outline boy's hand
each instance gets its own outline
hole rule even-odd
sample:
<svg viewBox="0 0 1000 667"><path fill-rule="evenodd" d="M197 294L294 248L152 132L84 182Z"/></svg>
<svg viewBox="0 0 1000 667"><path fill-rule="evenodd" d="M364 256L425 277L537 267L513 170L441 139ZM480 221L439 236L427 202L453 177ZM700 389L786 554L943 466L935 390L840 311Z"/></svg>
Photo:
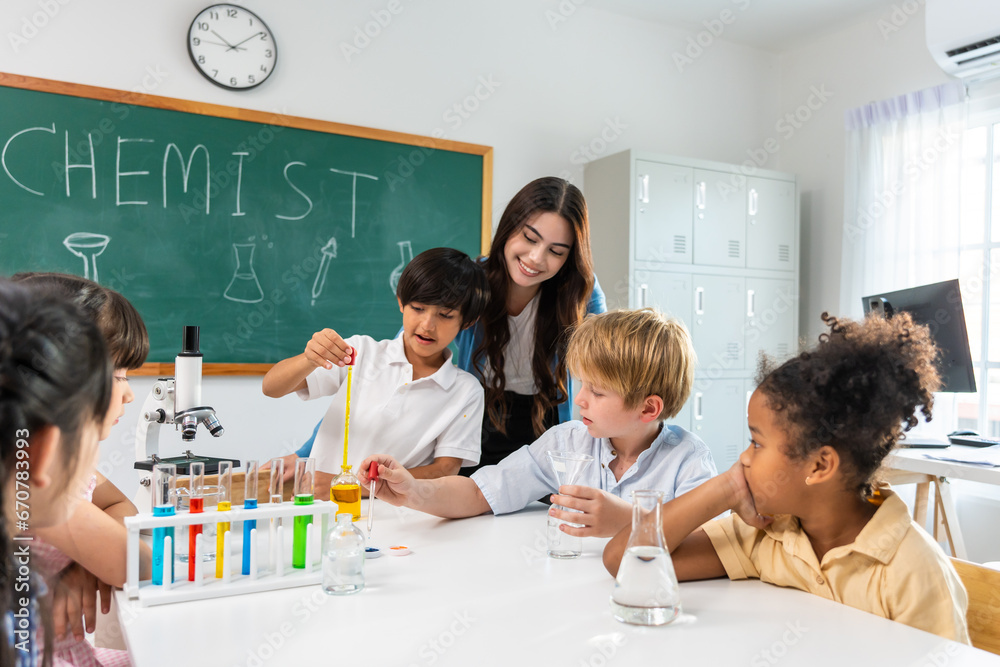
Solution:
<svg viewBox="0 0 1000 667"><path fill-rule="evenodd" d="M731 510L737 514L744 522L753 527L761 529L773 523L773 517L762 515L757 512L754 501L745 477L743 464L738 460L733 466L719 477L728 490L727 501Z"/></svg>
<svg viewBox="0 0 1000 667"><path fill-rule="evenodd" d="M369 486L368 470L372 461L378 461L378 479L376 483L375 493L378 500L382 500L394 506L406 506L414 490L415 480L411 473L392 457L387 455L376 455L363 460L359 467L359 480L363 489L367 490Z"/></svg>
<svg viewBox="0 0 1000 667"><path fill-rule="evenodd" d="M564 524L560 526L561 530L569 535L583 537L611 537L631 522L631 504L622 499L599 489L577 485L565 485L559 488L560 493L550 496L554 506L548 511L550 515L559 519L584 526L578 529ZM582 512L569 512L559 509L555 505L571 509L579 510Z"/></svg>
<svg viewBox="0 0 1000 667"><path fill-rule="evenodd" d="M343 367L351 362L353 351L352 347L345 342L343 338L332 329L327 328L315 333L307 344L304 353L305 358L316 367L322 367L330 370L335 365Z"/></svg>
<svg viewBox="0 0 1000 667"><path fill-rule="evenodd" d="M287 481L294 480L296 462L298 458L297 454L293 453L280 458L284 461L283 472L283 481ZM271 461L269 461L260 466L259 470L260 472L269 471L271 466Z"/></svg>

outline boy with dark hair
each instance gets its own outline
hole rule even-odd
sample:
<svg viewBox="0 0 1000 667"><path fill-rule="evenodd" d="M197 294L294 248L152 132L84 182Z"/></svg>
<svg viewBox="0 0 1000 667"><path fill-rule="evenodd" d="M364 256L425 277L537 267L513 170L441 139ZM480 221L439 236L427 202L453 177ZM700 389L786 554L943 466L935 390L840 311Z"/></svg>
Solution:
<svg viewBox="0 0 1000 667"><path fill-rule="evenodd" d="M397 298L403 318L402 335L381 342L360 334L345 339L330 328L315 333L302 354L279 362L263 378L263 393L277 398L295 391L304 401L333 395L331 405L318 429L312 453L317 462L317 481L326 482L341 469L345 417L347 366L356 353L351 392L350 461L357 463L373 452L390 450L416 477L429 478L458 473L460 466L478 464L484 401L482 388L477 378L453 366L448 346L459 332L479 319L489 293L483 269L463 252L448 248L437 248L420 253L405 267L397 286Z"/></svg>

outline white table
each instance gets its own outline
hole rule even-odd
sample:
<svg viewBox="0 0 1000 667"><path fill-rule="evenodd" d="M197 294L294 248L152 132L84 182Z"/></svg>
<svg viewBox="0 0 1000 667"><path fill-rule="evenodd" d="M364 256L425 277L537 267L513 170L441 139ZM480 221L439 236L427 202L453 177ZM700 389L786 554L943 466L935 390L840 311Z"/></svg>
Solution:
<svg viewBox="0 0 1000 667"><path fill-rule="evenodd" d="M965 446L953 446L943 449L899 448L886 458L886 467L890 470L886 480L893 484L917 483L917 490L914 509L914 518L920 526L925 526L931 484L935 488L934 503L934 538L939 541L946 538L955 557L967 560L968 558L954 500L948 479L961 479L989 484L1000 485L1000 468L995 468L929 459L924 455L947 456L950 451L969 451Z"/></svg>
<svg viewBox="0 0 1000 667"><path fill-rule="evenodd" d="M513 515L447 521L377 503L373 543L383 547L402 543L414 550L410 556L380 558L366 562L367 589L350 597L329 597L316 586L143 608L118 592L120 620L136 667L191 665L263 665L350 664L363 667L389 665L526 665L579 666L669 664L738 665L820 665L868 664L903 665L999 665L1000 658L803 592L752 582L711 581L681 584L684 615L671 625L651 629L615 622L607 604L613 581L603 568L600 555L606 540L585 539L583 557L567 562L545 556L545 508L539 504Z"/></svg>

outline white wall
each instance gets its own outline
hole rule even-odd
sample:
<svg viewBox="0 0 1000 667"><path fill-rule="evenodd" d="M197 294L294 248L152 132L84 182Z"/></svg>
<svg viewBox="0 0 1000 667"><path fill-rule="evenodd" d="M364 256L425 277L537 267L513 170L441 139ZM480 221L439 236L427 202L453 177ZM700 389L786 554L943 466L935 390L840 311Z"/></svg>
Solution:
<svg viewBox="0 0 1000 667"><path fill-rule="evenodd" d="M822 329L820 314L824 311L840 312L840 275L842 244L845 149L844 112L871 102L938 85L949 80L929 55L925 42L923 5L916 5L913 16L889 10L864 16L853 26L817 39L780 57L781 114L792 112L806 101L811 87L821 88L831 94L827 102L802 125L777 156L778 168L798 175L801 198L802 246L801 265L802 307L800 311L800 332L811 344Z"/></svg>
<svg viewBox="0 0 1000 667"><path fill-rule="evenodd" d="M580 183L585 147L600 155L632 148L726 161L742 160L744 146L761 146L779 109L777 56L717 40L681 73L671 55L685 47L690 34L581 6L566 18L557 14L557 3L526 0L486 3L440 0L431 4L399 0L402 10L348 63L340 45L353 39L389 1L337 3L320 0L281 3L247 0L244 5L260 14L274 32L280 49L278 67L269 81L258 89L240 93L223 91L203 79L188 60L185 37L191 19L208 3L198 0L135 3L106 0L7 0L1 11L0 71L321 119L425 135L441 128L448 138L495 147L494 217L519 186L540 175L561 174ZM204 401L216 407L227 433L217 442L200 434L194 451L208 454L264 458L288 451L307 436L325 406L262 397L259 378L205 378ZM103 470L124 488L134 488L132 438L141 405L153 381L142 378L132 381L138 397L104 449ZM181 452L180 438L171 433L161 438L165 456ZM493 82L493 91L480 100L470 99L483 79ZM448 110L464 103L477 108L464 118ZM25 36L27 43L11 45L10 34ZM59 8L52 18L43 14L42 5ZM619 277L601 277L605 284L614 285Z"/></svg>

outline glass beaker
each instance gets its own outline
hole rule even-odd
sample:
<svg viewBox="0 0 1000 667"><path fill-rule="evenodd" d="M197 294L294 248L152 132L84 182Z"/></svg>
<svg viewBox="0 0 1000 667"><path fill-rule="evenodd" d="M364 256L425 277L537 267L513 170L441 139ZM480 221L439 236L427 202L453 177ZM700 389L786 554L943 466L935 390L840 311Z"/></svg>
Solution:
<svg viewBox="0 0 1000 667"><path fill-rule="evenodd" d="M651 490L638 490L633 492L633 508L632 531L619 567L610 601L613 615L619 621L639 625L663 625L671 622L679 615L681 608L678 582L664 538L661 521L662 492Z"/></svg>
<svg viewBox="0 0 1000 667"><path fill-rule="evenodd" d="M263 292L258 280L253 263L254 254L256 243L242 244L232 243L236 258L236 267L232 279L224 293L224 298L233 301L243 303L256 303L263 300Z"/></svg>
<svg viewBox="0 0 1000 667"><path fill-rule="evenodd" d="M583 471L594 461L594 456L573 452L548 451L547 454L553 469L558 487L577 484L581 481ZM547 553L549 557L560 559L576 558L582 554L582 538L569 535L560 530L560 525L565 524L572 527L581 527L580 525L568 522L549 515L547 521ZM570 512L578 511L554 505L553 507Z"/></svg>

